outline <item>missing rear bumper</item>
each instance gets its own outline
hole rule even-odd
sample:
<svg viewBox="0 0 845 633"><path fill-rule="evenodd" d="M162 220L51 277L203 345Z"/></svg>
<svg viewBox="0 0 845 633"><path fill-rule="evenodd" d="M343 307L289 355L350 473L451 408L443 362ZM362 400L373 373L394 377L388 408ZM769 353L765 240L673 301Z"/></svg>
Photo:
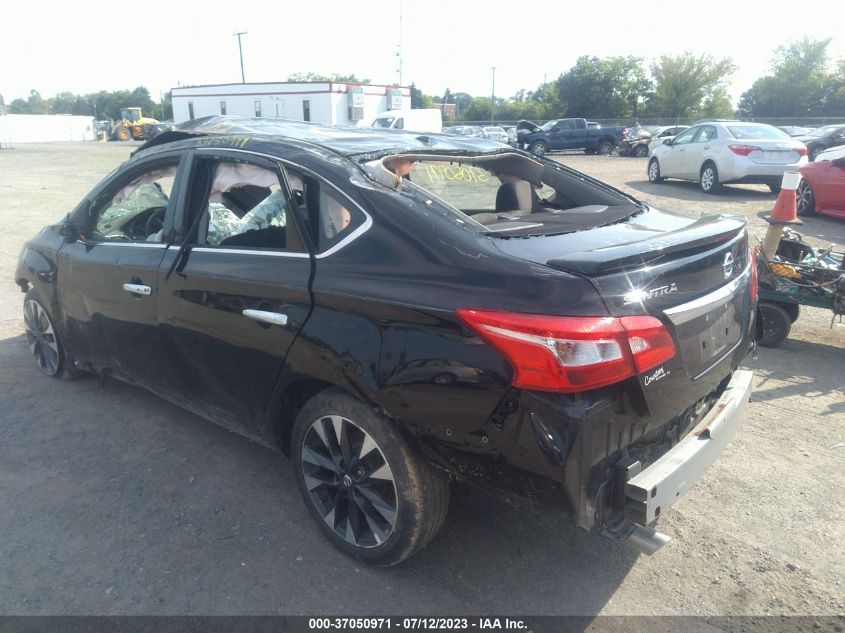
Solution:
<svg viewBox="0 0 845 633"><path fill-rule="evenodd" d="M736 370L727 387L709 413L675 446L646 468L625 483L625 518L635 523L650 524L692 486L723 451L734 435L742 418L750 396L753 373L747 370Z"/></svg>

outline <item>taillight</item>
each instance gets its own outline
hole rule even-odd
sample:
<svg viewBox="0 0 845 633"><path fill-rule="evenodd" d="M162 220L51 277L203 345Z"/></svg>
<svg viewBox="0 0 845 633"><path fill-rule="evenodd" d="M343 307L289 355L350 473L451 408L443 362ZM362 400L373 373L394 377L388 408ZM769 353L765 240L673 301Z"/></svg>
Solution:
<svg viewBox="0 0 845 633"><path fill-rule="evenodd" d="M627 138L628 133L628 129L627 127L623 127L622 130L622 138L625 139Z"/></svg>
<svg viewBox="0 0 845 633"><path fill-rule="evenodd" d="M757 247L749 248L749 255L751 271L750 280L750 294L752 302L758 299L758 282L757 259L756 255L759 244Z"/></svg>
<svg viewBox="0 0 845 633"><path fill-rule="evenodd" d="M563 317L459 308L456 313L461 322L505 356L514 370L513 385L522 388L547 391L572 392L583 391L615 383L653 368L674 356L675 346L669 332L657 318L649 316L621 317Z"/></svg>
<svg viewBox="0 0 845 633"><path fill-rule="evenodd" d="M760 147L745 145L729 145L729 149L734 153L738 155L745 156L749 155L752 151L762 151Z"/></svg>
<svg viewBox="0 0 845 633"><path fill-rule="evenodd" d="M808 151L805 145L800 147L796 149L800 156L806 156L808 155Z"/></svg>

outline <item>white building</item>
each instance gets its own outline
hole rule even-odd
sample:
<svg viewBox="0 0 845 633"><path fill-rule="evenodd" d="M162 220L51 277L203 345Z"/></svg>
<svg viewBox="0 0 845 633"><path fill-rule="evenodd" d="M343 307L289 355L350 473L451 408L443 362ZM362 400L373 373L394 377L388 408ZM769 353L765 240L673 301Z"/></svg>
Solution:
<svg viewBox="0 0 845 633"><path fill-rule="evenodd" d="M172 102L174 121L179 122L214 115L247 116L278 118L342 126L357 125L370 122L378 113L390 110L407 109L411 107L410 88L385 85L327 82L314 82L241 83L172 88Z"/></svg>

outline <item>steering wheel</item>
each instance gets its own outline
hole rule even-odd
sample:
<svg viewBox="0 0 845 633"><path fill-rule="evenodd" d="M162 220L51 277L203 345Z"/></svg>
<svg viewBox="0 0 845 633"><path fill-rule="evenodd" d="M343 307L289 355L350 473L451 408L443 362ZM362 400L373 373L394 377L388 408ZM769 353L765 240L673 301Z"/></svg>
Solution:
<svg viewBox="0 0 845 633"><path fill-rule="evenodd" d="M152 212L147 219L144 226L144 230L147 237L148 237L160 231L163 227L163 223L166 212L166 207L160 207L152 211Z"/></svg>

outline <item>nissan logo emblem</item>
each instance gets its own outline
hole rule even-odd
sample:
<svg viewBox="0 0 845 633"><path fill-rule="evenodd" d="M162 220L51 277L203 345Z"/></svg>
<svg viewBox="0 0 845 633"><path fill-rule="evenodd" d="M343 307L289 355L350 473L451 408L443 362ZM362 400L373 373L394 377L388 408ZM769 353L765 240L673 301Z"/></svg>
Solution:
<svg viewBox="0 0 845 633"><path fill-rule="evenodd" d="M730 277L733 272L734 268L734 256L730 253L726 253L723 264L723 274L726 279Z"/></svg>

